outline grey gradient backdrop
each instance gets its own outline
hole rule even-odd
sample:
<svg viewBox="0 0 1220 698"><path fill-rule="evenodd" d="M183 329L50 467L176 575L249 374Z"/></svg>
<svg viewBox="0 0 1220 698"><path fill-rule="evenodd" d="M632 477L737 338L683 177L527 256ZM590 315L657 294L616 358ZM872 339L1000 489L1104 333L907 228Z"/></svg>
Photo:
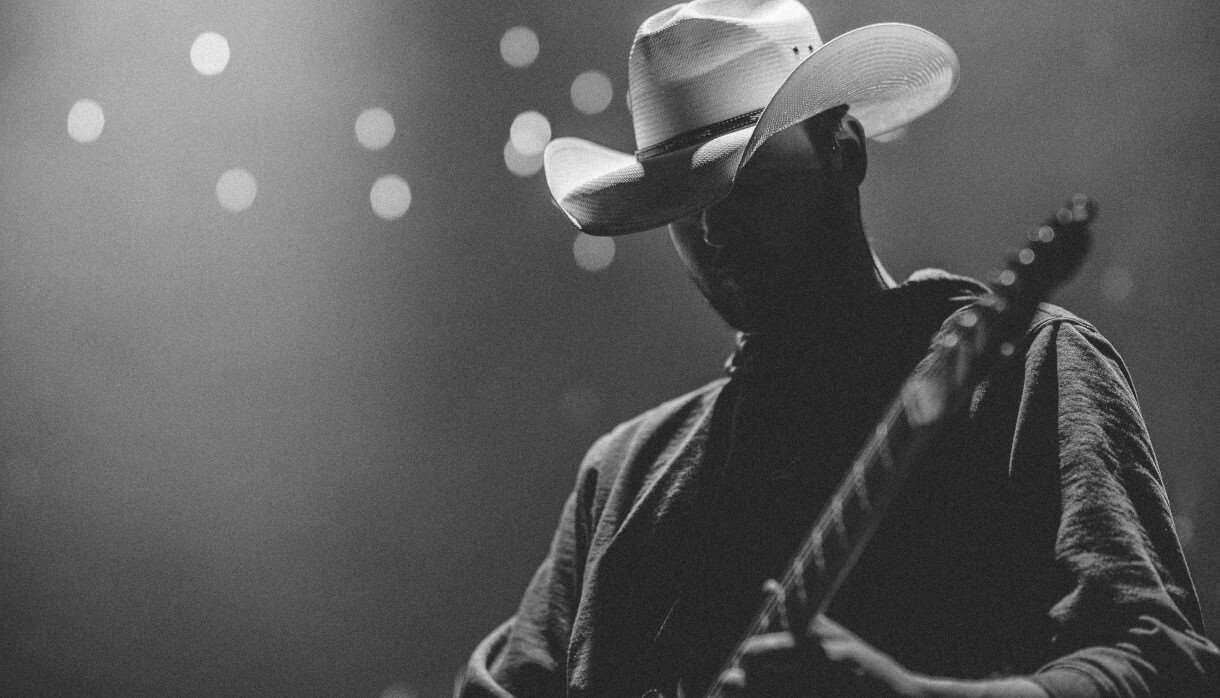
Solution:
<svg viewBox="0 0 1220 698"><path fill-rule="evenodd" d="M548 115L557 135L579 135L629 150L631 124L623 100L627 49L636 25L667 2L61 2L0 3L0 695L445 695L454 670L480 636L511 612L545 546L580 457L596 435L643 409L716 376L731 336L688 286L662 232L620 239L614 264L597 274L573 263L573 232L548 201L541 177L516 178L500 158L513 115L531 108ZM911 21L947 37L964 63L957 95L895 143L873 145L865 219L880 254L898 275L932 264L980 276L1033 223L1074 190L1088 190L1104 207L1094 255L1059 301L1093 321L1117 344L1132 368L1212 629L1220 630L1220 486L1213 468L1220 442L1217 198L1220 12L1213 1L820 1L811 5L826 38L871 21ZM379 174L401 173L415 196L406 217L388 224L371 214L367 189ZM595 117L574 111L568 83L589 68L606 71L617 90L611 109ZM241 215L221 210L212 191L219 172L240 165L259 179L258 200ZM207 29L228 37L234 57L222 76L202 78L186 59L192 38ZM373 153L356 145L351 124L367 105L392 111L399 129L390 147ZM100 141L80 146L65 133L67 109L82 96L99 100L108 118ZM499 36L517 23L537 30L543 51L532 68L512 70L499 58ZM1134 287L1126 299L1112 293L1125 277Z"/></svg>

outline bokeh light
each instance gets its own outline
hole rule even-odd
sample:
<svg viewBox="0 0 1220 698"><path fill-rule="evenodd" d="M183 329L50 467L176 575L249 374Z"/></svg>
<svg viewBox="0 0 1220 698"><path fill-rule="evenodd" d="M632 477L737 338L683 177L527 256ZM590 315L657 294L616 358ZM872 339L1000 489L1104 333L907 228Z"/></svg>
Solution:
<svg viewBox="0 0 1220 698"><path fill-rule="evenodd" d="M573 252L575 260L578 266L586 271L595 272L606 269L614 261L616 246L613 238L604 236L593 236L582 233L578 233L573 243Z"/></svg>
<svg viewBox="0 0 1220 698"><path fill-rule="evenodd" d="M377 179L370 190L370 203L375 214L385 220L394 220L402 217L410 207L412 197L409 185L400 175L388 174Z"/></svg>
<svg viewBox="0 0 1220 698"><path fill-rule="evenodd" d="M609 78L602 71L591 70L582 73L573 80L570 89L570 94L573 105L580 112L591 115L598 114L606 110L613 98L613 87Z"/></svg>
<svg viewBox="0 0 1220 698"><path fill-rule="evenodd" d="M1102 271L1100 279L1100 288L1102 296L1111 303L1120 303L1128 299L1134 289L1135 281L1131 272L1127 267L1119 265L1113 265Z"/></svg>
<svg viewBox="0 0 1220 698"><path fill-rule="evenodd" d="M100 136L104 128L105 122L104 111L99 103L91 99L80 99L73 104L69 111L67 119L67 129L70 137L80 143L90 143L96 141Z"/></svg>
<svg viewBox="0 0 1220 698"><path fill-rule="evenodd" d="M500 47L500 52L503 59L509 66L516 68L523 68L532 65L538 56L540 48L538 38L535 32L527 27L517 26L509 29L501 36Z"/></svg>
<svg viewBox="0 0 1220 698"><path fill-rule="evenodd" d="M358 142L364 147L370 150L378 150L387 146L395 135L396 129L393 117L387 110L377 107L366 109L359 114L355 122L355 131Z"/></svg>
<svg viewBox="0 0 1220 698"><path fill-rule="evenodd" d="M542 153L531 155L523 154L515 148L511 140L504 145L503 156L506 167L512 173L520 177L529 177L539 172L543 166L543 157Z"/></svg>
<svg viewBox="0 0 1220 698"><path fill-rule="evenodd" d="M521 155L531 156L541 154L551 138L552 132L549 120L543 115L536 111L526 111L514 118L510 128L510 139L512 144Z"/></svg>
<svg viewBox="0 0 1220 698"><path fill-rule="evenodd" d="M201 74L207 76L217 75L225 70L230 59L230 48L227 39L223 36L214 32L206 32L197 36L190 49L190 57L193 67Z"/></svg>
<svg viewBox="0 0 1220 698"><path fill-rule="evenodd" d="M228 211L236 213L243 211L251 207L257 195L257 182L250 172L241 168L234 168L226 171L219 178L216 185L216 196L221 206Z"/></svg>

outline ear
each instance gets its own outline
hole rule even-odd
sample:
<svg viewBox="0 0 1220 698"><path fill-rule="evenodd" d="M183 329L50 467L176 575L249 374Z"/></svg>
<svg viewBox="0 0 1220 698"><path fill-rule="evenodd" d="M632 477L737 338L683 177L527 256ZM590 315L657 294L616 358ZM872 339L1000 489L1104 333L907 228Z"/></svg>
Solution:
<svg viewBox="0 0 1220 698"><path fill-rule="evenodd" d="M850 116L845 116L838 131L835 136L841 159L841 172L846 181L843 183L858 187L864 179L867 171L867 152L865 131L859 121Z"/></svg>
<svg viewBox="0 0 1220 698"><path fill-rule="evenodd" d="M805 121L803 125L823 169L827 176L843 187L858 187L865 177L867 166L867 158L864 129L858 120L848 114L848 105L841 105L825 111Z"/></svg>

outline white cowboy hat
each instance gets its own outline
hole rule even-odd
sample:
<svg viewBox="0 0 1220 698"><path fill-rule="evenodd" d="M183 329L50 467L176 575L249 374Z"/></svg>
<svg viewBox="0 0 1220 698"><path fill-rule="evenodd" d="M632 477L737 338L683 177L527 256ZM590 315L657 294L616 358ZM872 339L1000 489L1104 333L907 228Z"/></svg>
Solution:
<svg viewBox="0 0 1220 698"><path fill-rule="evenodd" d="M797 0L698 0L670 7L648 18L637 31L629 58L628 90L637 149L633 155L577 138L557 138L547 146L544 156L546 179L554 200L580 230L593 235L618 235L650 229L711 206L728 195L739 172L763 143L780 131L832 107L847 104L870 138L889 132L932 110L952 93L960 73L957 55L943 39L919 27L897 23L874 24L851 30L823 44L809 11Z"/></svg>

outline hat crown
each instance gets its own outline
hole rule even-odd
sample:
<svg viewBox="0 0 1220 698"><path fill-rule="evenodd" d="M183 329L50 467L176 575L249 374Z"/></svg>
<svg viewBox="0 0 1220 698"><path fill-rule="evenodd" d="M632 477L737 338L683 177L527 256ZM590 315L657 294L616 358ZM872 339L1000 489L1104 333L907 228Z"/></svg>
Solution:
<svg viewBox="0 0 1220 698"><path fill-rule="evenodd" d="M667 140L765 107L797 65L823 44L815 24L806 7L797 0L697 0L665 9L646 20L636 33L629 58L629 92L637 149L649 148Z"/></svg>

